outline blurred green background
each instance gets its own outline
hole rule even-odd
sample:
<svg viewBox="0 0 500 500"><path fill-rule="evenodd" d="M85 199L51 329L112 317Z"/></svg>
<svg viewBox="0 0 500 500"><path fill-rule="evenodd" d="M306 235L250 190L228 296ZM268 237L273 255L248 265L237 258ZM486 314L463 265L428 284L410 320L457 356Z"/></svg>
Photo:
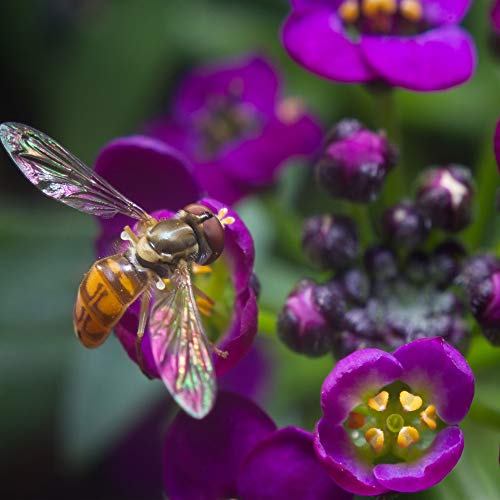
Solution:
<svg viewBox="0 0 500 500"><path fill-rule="evenodd" d="M98 351L87 351L74 340L72 310L78 283L95 258L92 241L96 233L95 220L45 198L29 185L2 152L0 156L0 257L1 274L0 329L0 499L73 499L161 499L157 446L136 430L145 417L168 411L168 401L161 383L148 381L129 360L114 337ZM362 87L333 84L319 79L290 62L279 42L278 30L289 8L285 0L5 0L0 9L1 76L0 121L13 120L27 123L55 137L90 165L107 140L137 131L147 119L167 110L170 93L188 69L197 64L226 56L257 52L270 56L284 73L287 93L301 96L328 127L344 116L353 116L376 128L381 126L372 96ZM465 23L476 39L480 55L478 71L471 82L447 93L417 94L397 90L396 101L400 120L405 168L415 174L426 165L455 162L474 167L478 191L475 226L463 236L470 248L494 248L500 239L500 229L493 202L498 178L491 145L493 129L500 113L500 61L489 52L488 0L476 0ZM318 389L333 363L329 357L311 361L284 350L274 338L272 317L299 276L314 276L298 253L301 219L307 214L332 209L325 196L311 196L310 169L296 163L284 171L276 188L241 205L240 212L254 233L257 250L257 269L263 288L261 303L266 312L261 335L274 360L274 371L265 406L280 426L291 423L311 429L320 414ZM470 358L477 375L478 401L490 408L487 414L478 410L465 422L466 450L458 469L438 487L412 498L497 499L500 494L498 459L500 436L500 353L479 339L475 341ZM124 464L121 444L133 429L138 445ZM132 478L138 469L145 469L143 482ZM167 424L158 427L158 439ZM412 178L407 178L407 188L410 193Z"/></svg>

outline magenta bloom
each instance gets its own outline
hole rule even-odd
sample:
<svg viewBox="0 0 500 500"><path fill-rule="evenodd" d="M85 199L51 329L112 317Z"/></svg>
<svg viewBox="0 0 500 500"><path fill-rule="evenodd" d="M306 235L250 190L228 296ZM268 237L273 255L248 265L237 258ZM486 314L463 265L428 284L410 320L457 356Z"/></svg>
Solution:
<svg viewBox="0 0 500 500"><path fill-rule="evenodd" d="M490 14L490 18L492 27L495 34L498 35L500 34L500 0L495 0L491 9Z"/></svg>
<svg viewBox="0 0 500 500"><path fill-rule="evenodd" d="M222 498L233 498L259 500L271 499L276 500L347 500L353 497L339 488L327 475L315 457L311 434L297 427L289 427L278 430L272 420L252 402L236 394L220 393L213 411L203 420L196 420L183 413L179 414L168 431L164 451L164 483L168 497L172 500L218 500Z"/></svg>
<svg viewBox="0 0 500 500"><path fill-rule="evenodd" d="M391 85L418 91L431 91L445 89L461 84L470 78L474 70L476 57L474 44L469 35L458 26L470 6L471 0L291 0L292 10L284 25L282 36L284 45L293 59L309 70L323 77L339 82L360 83L381 80Z"/></svg>
<svg viewBox="0 0 500 500"><path fill-rule="evenodd" d="M169 114L147 125L146 133L182 151L192 163L197 180L209 195L228 204L233 204L244 196L272 183L279 168L289 158L299 155L310 155L319 147L322 139L322 131L318 122L297 99L283 98L281 94L281 83L278 73L265 58L252 56L242 60L197 69L182 82Z"/></svg>
<svg viewBox="0 0 500 500"><path fill-rule="evenodd" d="M317 455L331 476L342 488L360 495L377 495L388 491L415 492L429 488L441 481L456 465L463 450L463 435L457 424L466 416L474 396L474 379L472 371L461 354L439 337L430 339L419 339L401 347L392 354L376 349L366 349L355 352L339 362L324 382L321 395L321 402L324 416L316 426L314 444Z"/></svg>
<svg viewBox="0 0 500 500"><path fill-rule="evenodd" d="M190 203L198 201L217 213L224 205L216 200L201 197L201 191L186 160L176 151L161 141L143 136L131 136L113 141L103 148L97 160L95 170L123 193L158 219L173 217L176 211ZM253 239L247 228L235 212L230 210L228 215L233 216L236 222L226 227L224 253L211 267L211 273L195 275L193 279L196 285L203 290L207 290L211 299L215 301L214 310L217 323L209 317L203 316L206 329L210 337L223 350L228 351L228 357L224 358L214 355L213 360L217 374L221 375L231 368L249 351L257 330L257 306L256 295L252 287L254 255ZM140 305L137 301L128 310L115 328L115 332L131 358L136 362L135 343ZM116 217L110 220L99 219L101 230L97 243L99 255L110 254L124 225L133 222L124 217ZM145 370L152 377L161 377L153 357L149 332L147 330L142 345Z"/></svg>

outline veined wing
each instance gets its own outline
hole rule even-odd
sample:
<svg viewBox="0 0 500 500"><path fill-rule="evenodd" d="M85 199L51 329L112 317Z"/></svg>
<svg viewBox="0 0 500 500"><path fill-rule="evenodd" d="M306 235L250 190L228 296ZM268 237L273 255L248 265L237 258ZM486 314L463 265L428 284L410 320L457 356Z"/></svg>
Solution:
<svg viewBox="0 0 500 500"><path fill-rule="evenodd" d="M188 264L182 261L171 279L172 289L158 296L152 308L149 325L153 355L164 383L178 404L188 413L195 418L203 418L211 409L215 401L216 389L216 380L207 339L194 296Z"/></svg>
<svg viewBox="0 0 500 500"><path fill-rule="evenodd" d="M0 125L0 140L14 162L20 169L27 179L46 195L74 208L80 211L106 218L112 217L118 213L140 220L151 218L145 211L121 194L106 181L57 142L43 133L23 124L8 122Z"/></svg>

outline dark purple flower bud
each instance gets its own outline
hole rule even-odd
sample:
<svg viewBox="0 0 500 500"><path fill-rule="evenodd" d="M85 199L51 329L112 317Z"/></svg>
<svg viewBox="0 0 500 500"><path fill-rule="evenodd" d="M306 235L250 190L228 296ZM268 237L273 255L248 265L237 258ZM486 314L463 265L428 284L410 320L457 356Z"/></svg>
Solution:
<svg viewBox="0 0 500 500"><path fill-rule="evenodd" d="M397 257L391 249L383 246L372 246L365 252L364 259L365 267L368 273L377 281L385 281L394 279L398 274L398 264Z"/></svg>
<svg viewBox="0 0 500 500"><path fill-rule="evenodd" d="M431 265L433 279L434 279L439 287L445 287L450 286L460 272L461 263L466 254L464 247L454 240L447 240L436 247L433 253Z"/></svg>
<svg viewBox="0 0 500 500"><path fill-rule="evenodd" d="M465 289L467 293L471 296L472 290L481 282L496 272L500 270L500 261L492 255L485 254L483 255L477 255L468 259L464 264L461 272L457 279L458 283Z"/></svg>
<svg viewBox="0 0 500 500"><path fill-rule="evenodd" d="M351 269L343 274L342 279L343 285L348 299L358 304L363 305L365 304L369 296L370 290L370 284L367 276L361 271L357 269Z"/></svg>
<svg viewBox="0 0 500 500"><path fill-rule="evenodd" d="M375 133L363 127L360 123L353 120L343 120L336 126L331 135L331 139L327 144L316 167L316 175L319 183L334 197L359 202L369 202L374 200L380 191L384 180L388 172L396 164L397 152L395 147L390 144L384 132Z"/></svg>
<svg viewBox="0 0 500 500"><path fill-rule="evenodd" d="M314 299L314 292L316 285L312 280L304 279L299 281L288 297L278 317L278 334L281 340L293 351L313 357L322 356L331 350L333 339L333 331L320 310Z"/></svg>
<svg viewBox="0 0 500 500"><path fill-rule="evenodd" d="M408 256L405 265L405 270L408 277L412 282L418 284L422 284L428 281L430 273L430 259L428 255L424 252L420 251L412 251Z"/></svg>
<svg viewBox="0 0 500 500"><path fill-rule="evenodd" d="M303 249L308 259L322 269L340 269L345 267L355 260L358 254L359 247L356 227L354 221L349 217L342 215L320 215L308 218L304 224L302 240Z"/></svg>
<svg viewBox="0 0 500 500"><path fill-rule="evenodd" d="M332 351L335 359L339 360L347 356L355 351L369 347L375 347L374 342L361 337L355 333L345 330L335 334Z"/></svg>
<svg viewBox="0 0 500 500"><path fill-rule="evenodd" d="M420 188L417 195L417 202L422 213L430 219L433 226L449 232L457 232L465 228L470 223L473 192L470 171L465 167L453 165L446 167L426 170L420 179Z"/></svg>
<svg viewBox="0 0 500 500"><path fill-rule="evenodd" d="M430 227L430 221L421 214L416 204L410 201L403 201L385 211L382 221L382 229L383 235L387 241L402 245L408 248L414 248L423 243L428 234Z"/></svg>
<svg viewBox="0 0 500 500"><path fill-rule="evenodd" d="M324 284L318 285L314 288L314 303L318 306L319 310L329 321L334 327L341 327L344 323L344 318L347 308L344 288L341 283L336 280L332 280Z"/></svg>
<svg viewBox="0 0 500 500"><path fill-rule="evenodd" d="M491 32L490 37L491 45L493 50L497 55L500 54L500 0L495 0L490 11Z"/></svg>
<svg viewBox="0 0 500 500"><path fill-rule="evenodd" d="M472 313L480 325L484 334L493 345L500 345L500 271L497 271L480 282L475 285L470 291L470 305Z"/></svg>
<svg viewBox="0 0 500 500"><path fill-rule="evenodd" d="M351 332L357 336L366 339L372 339L377 337L378 333L376 325L372 319L367 309L363 308L354 308L347 312L345 319L348 329Z"/></svg>

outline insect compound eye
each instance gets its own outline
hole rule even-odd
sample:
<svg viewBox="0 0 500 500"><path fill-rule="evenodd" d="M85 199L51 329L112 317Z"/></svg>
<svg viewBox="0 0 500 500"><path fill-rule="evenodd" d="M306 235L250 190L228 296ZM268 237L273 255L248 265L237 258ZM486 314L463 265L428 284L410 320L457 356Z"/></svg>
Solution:
<svg viewBox="0 0 500 500"><path fill-rule="evenodd" d="M209 256L203 260L200 264L209 264L215 261L221 254L224 248L224 242L225 238L224 229L218 218L213 213L209 208L201 204L191 204L186 206L183 210L198 216L206 214L210 214L213 215L202 223L203 235L204 235L209 248L211 252Z"/></svg>

